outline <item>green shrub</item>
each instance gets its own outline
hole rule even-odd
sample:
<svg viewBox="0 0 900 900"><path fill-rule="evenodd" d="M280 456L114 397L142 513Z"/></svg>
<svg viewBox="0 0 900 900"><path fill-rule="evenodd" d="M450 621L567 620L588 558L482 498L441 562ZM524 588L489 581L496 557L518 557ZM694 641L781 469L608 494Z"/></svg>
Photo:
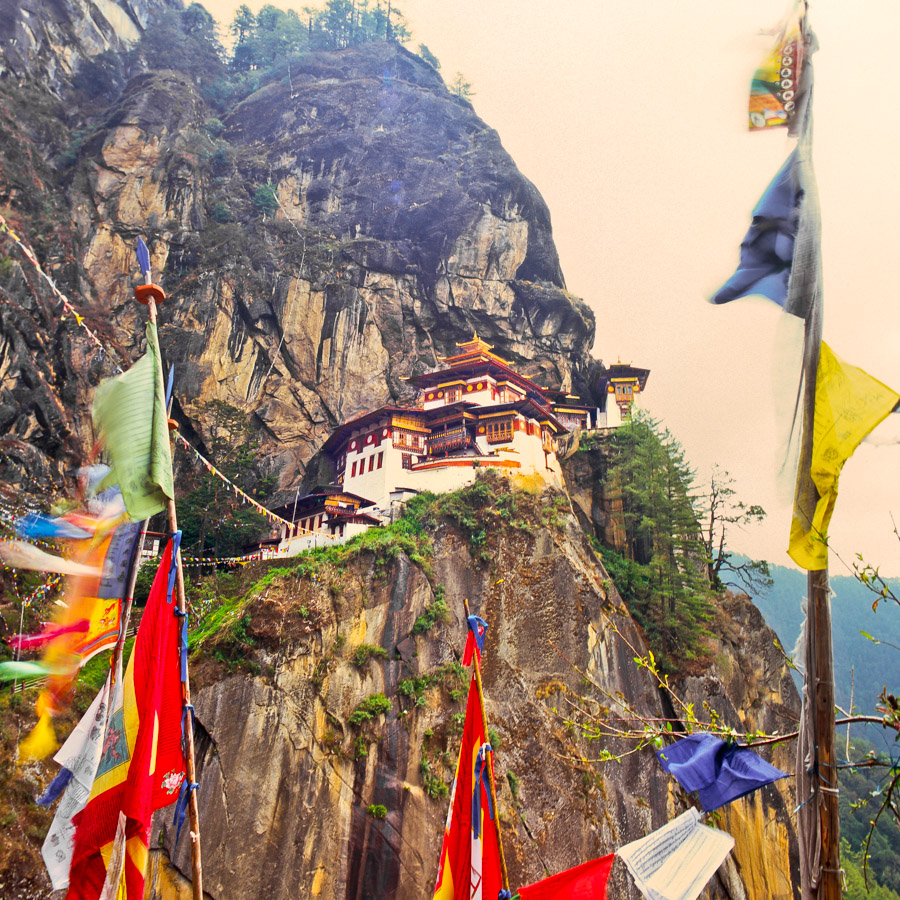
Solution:
<svg viewBox="0 0 900 900"><path fill-rule="evenodd" d="M388 658L388 653L383 647L366 644L361 644L355 650L350 660L353 665L359 669L361 669L366 666L370 659L377 658Z"/></svg>
<svg viewBox="0 0 900 900"><path fill-rule="evenodd" d="M257 189L252 199L252 204L255 209L260 212L267 215L274 214L278 207L278 203L275 186L270 182Z"/></svg>
<svg viewBox="0 0 900 900"><path fill-rule="evenodd" d="M391 701L386 698L383 693L377 693L363 700L349 718L349 723L353 725L359 725L371 720L376 717L387 712L391 707Z"/></svg>
<svg viewBox="0 0 900 900"><path fill-rule="evenodd" d="M507 771L507 779L514 802L518 799L519 785L519 778L511 771Z"/></svg>
<svg viewBox="0 0 900 900"><path fill-rule="evenodd" d="M387 814L387 810L385 806L380 804L372 804L367 807L367 814L376 819L385 819Z"/></svg>
<svg viewBox="0 0 900 900"><path fill-rule="evenodd" d="M449 620L450 614L446 601L442 597L434 600L415 621L411 633L414 635L424 634L439 622L443 623Z"/></svg>

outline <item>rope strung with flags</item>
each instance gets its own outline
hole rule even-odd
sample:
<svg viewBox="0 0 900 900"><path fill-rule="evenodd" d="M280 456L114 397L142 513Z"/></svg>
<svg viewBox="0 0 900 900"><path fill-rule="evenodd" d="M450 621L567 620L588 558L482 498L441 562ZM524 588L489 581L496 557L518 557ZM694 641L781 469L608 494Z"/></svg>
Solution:
<svg viewBox="0 0 900 900"><path fill-rule="evenodd" d="M46 283L55 296L61 301L65 310L73 316L78 326L82 328L101 353L106 355L112 361L116 373L122 374L122 368L113 361L110 351L97 335L85 322L85 317L79 313L69 300L57 286L52 278L44 271L31 248L13 231L4 217L0 214L0 233L7 234L18 247Z"/></svg>
<svg viewBox="0 0 900 900"><path fill-rule="evenodd" d="M260 513L266 516L273 522L285 525L289 529L294 529L294 524L269 510L238 487L187 441L177 429L173 433L177 443L180 442L184 448L190 451L206 468L210 473L228 485L235 495L251 505ZM298 528L298 535L314 535L334 539L334 535L328 535L305 528Z"/></svg>

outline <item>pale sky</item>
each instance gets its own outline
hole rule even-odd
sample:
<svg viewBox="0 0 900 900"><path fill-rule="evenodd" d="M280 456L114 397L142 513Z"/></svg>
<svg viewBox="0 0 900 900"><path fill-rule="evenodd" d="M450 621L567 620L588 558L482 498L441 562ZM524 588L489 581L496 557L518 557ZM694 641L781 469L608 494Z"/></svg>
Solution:
<svg viewBox="0 0 900 900"><path fill-rule="evenodd" d="M597 315L596 356L608 363L621 359L652 370L643 404L679 438L703 482L715 461L734 475L740 495L770 512L765 525L733 536L732 548L785 565L791 503L776 489L775 387L793 389L793 372L774 372L776 339L784 316L765 300L746 300L715 308L705 300L733 272L752 208L794 144L783 129L751 134L746 129L749 79L773 43L763 32L776 25L788 8L788 0L562 0L398 0L413 30L411 49L424 42L439 59L446 81L461 71L474 87L473 105L547 201L568 290L586 300ZM900 391L900 274L897 220L900 196L895 157L900 135L900 80L897 76L895 36L900 30L900 4L893 0L812 0L809 18L817 34L814 155L822 208L825 315L824 336L837 354ZM900 415L893 415L846 464L831 529L831 548L849 565L858 551L893 575L900 572L900 543L892 534L891 511L900 525ZM232 0L207 0L204 5L226 25L238 4ZM283 9L322 5L305 1L274 3ZM846 574L848 569L832 556L831 573Z"/></svg>

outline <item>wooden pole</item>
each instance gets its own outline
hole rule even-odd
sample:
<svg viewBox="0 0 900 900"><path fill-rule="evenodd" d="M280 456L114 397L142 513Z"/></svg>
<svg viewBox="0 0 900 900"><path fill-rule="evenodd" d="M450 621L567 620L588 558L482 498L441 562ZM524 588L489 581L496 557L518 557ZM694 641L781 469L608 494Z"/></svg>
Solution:
<svg viewBox="0 0 900 900"><path fill-rule="evenodd" d="M815 657L815 680L810 693L814 707L817 744L815 760L818 783L815 789L822 794L820 817L822 878L818 890L818 900L840 900L842 893L842 880L840 858L839 796L835 746L835 697L832 643L832 631L827 570L808 572L808 615L811 628L808 639L814 641L813 650Z"/></svg>
<svg viewBox="0 0 900 900"><path fill-rule="evenodd" d="M188 805L190 828L192 868L192 889L194 900L203 900L201 847L198 803L196 790L190 790ZM189 784L194 784L196 780L195 775L193 721L192 717L187 721L185 729L186 749L186 774ZM178 610L185 615L187 611L180 547L176 557L176 600ZM177 518L175 500L170 498L167 502L169 529L173 535L177 530ZM157 326L157 313L155 300L150 295L148 302L149 319L152 325ZM189 678L187 672L182 688L184 706L191 706ZM160 380L165 382L161 358L159 364Z"/></svg>
<svg viewBox="0 0 900 900"><path fill-rule="evenodd" d="M500 862L504 889L509 891L509 883L508 874L503 847L500 825L500 821L493 767L493 747L491 753L491 763L488 767L488 780L491 799L496 818L496 827ZM478 694L484 732L486 737L488 736L488 727L480 669L479 652L473 653L476 683ZM468 600L464 598L464 607L468 623L469 611Z"/></svg>

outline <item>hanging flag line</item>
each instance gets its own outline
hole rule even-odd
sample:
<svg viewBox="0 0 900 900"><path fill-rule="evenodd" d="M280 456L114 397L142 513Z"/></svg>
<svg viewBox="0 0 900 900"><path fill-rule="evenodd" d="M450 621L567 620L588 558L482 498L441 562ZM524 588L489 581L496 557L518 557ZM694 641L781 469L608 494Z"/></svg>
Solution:
<svg viewBox="0 0 900 900"><path fill-rule="evenodd" d="M83 329L102 354L106 354L114 366L116 373L123 373L121 367L113 361L111 353L92 329L85 324L85 317L79 314L69 300L59 289L51 277L44 272L32 250L19 237L10 227L6 219L0 214L0 232L8 235L19 248L38 273L42 277L56 297L61 301L66 311L72 314L78 326Z"/></svg>
<svg viewBox="0 0 900 900"><path fill-rule="evenodd" d="M211 474L217 477L231 488L234 494L253 506L258 512L268 517L270 521L282 524L292 530L295 524L272 512L239 488L186 440L177 429L173 433L176 443L179 442L197 458ZM334 535L329 535L303 528L298 528L297 535L314 535L334 540Z"/></svg>
<svg viewBox="0 0 900 900"><path fill-rule="evenodd" d="M182 565L187 566L228 565L242 565L251 562L266 559L258 551L257 553L234 557L211 558L201 557L192 557L182 556ZM162 554L146 554L143 558L143 562L159 559Z"/></svg>
<svg viewBox="0 0 900 900"><path fill-rule="evenodd" d="M58 288L52 278L44 272L33 252L10 227L6 219L0 214L0 232L8 235L19 248L38 273L46 282L56 297L62 302L65 309L73 315L78 326L84 330L95 345L112 360L112 355L109 349L85 323L85 317L79 314L68 299ZM208 470L229 485L235 493L272 521L283 524L292 529L294 524L278 516L260 504L235 485L187 442L185 438L176 430L173 435L204 464ZM298 534L319 534L308 529L298 529ZM121 367L113 362L117 374L123 374ZM332 539L333 535L321 535Z"/></svg>
<svg viewBox="0 0 900 900"><path fill-rule="evenodd" d="M22 601L26 608L30 606L34 601L43 597L60 584L64 576L60 574L54 574L47 579L44 584L40 586L27 596Z"/></svg>

